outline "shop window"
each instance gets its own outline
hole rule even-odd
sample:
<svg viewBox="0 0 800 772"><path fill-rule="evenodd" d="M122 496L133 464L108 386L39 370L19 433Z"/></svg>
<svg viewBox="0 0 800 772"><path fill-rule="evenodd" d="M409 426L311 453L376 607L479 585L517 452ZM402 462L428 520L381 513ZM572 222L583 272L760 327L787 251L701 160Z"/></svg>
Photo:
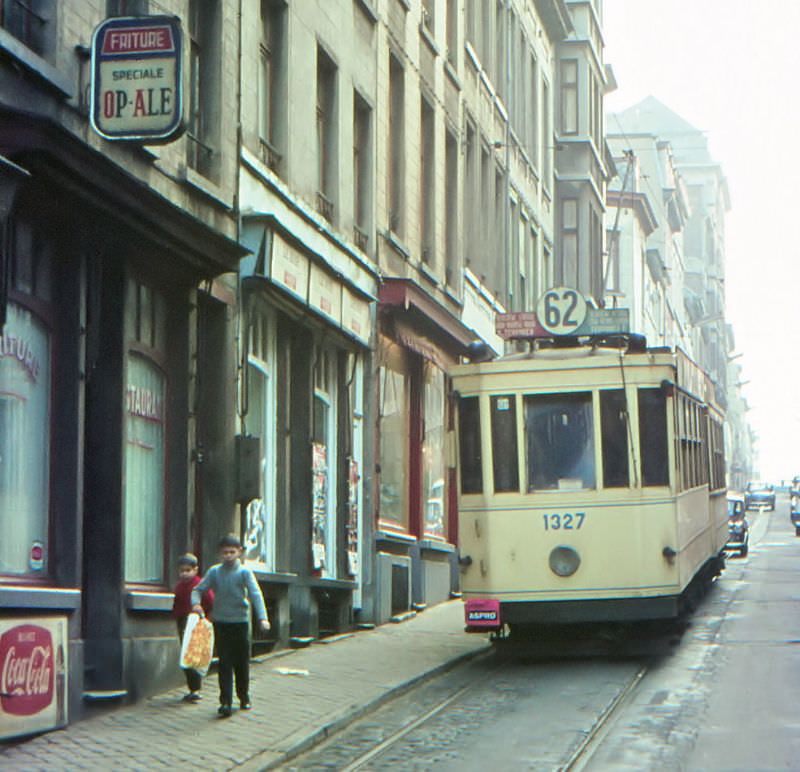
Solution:
<svg viewBox="0 0 800 772"><path fill-rule="evenodd" d="M260 495L248 502L245 512L244 556L248 563L255 564L267 571L274 571L275 483L275 454L274 437L275 415L275 381L271 372L271 364L274 360L274 331L271 317L257 311L250 323L248 338L246 408L244 419L245 434L260 438Z"/></svg>
<svg viewBox="0 0 800 772"><path fill-rule="evenodd" d="M603 486L607 488L627 487L629 482L628 415L626 395L624 389L600 390L600 401L602 444L603 474Z"/></svg>
<svg viewBox="0 0 800 772"><path fill-rule="evenodd" d="M640 452L642 471L642 481L644 486L665 486L669 484L669 474L666 413L666 399L661 389L640 389L638 395Z"/></svg>
<svg viewBox="0 0 800 772"><path fill-rule="evenodd" d="M524 404L528 475L528 490L575 490L595 488L594 436L591 393L532 395L526 396Z"/></svg>
<svg viewBox="0 0 800 772"><path fill-rule="evenodd" d="M336 357L333 351L318 351L314 373L314 387L312 437L312 552L313 568L328 577L336 577L336 481L337 459L336 436Z"/></svg>
<svg viewBox="0 0 800 772"><path fill-rule="evenodd" d="M491 417L494 485L495 492L519 492L519 481L517 449L516 401L514 395L499 395L491 397Z"/></svg>
<svg viewBox="0 0 800 772"><path fill-rule="evenodd" d="M407 524L406 501L406 493L408 462L407 442L409 422L406 376L399 362L380 367L380 518L402 526Z"/></svg>
<svg viewBox="0 0 800 772"><path fill-rule="evenodd" d="M8 316L0 338L0 573L37 576L46 573L48 567L49 493L50 460L49 447L51 388L50 343L48 331L31 312L12 302L8 306Z"/></svg>
<svg viewBox="0 0 800 772"><path fill-rule="evenodd" d="M131 353L127 362L127 383L125 395L125 474L124 497L125 525L125 579L130 582L163 582L165 510L165 415L166 379L158 367L144 357Z"/></svg>
<svg viewBox="0 0 800 772"><path fill-rule="evenodd" d="M445 505L447 498L445 494L445 375L443 371L431 363L427 361L424 366L424 430L422 454L422 466L424 517L424 531L426 535L441 538L446 537L446 526Z"/></svg>
<svg viewBox="0 0 800 772"><path fill-rule="evenodd" d="M459 401L459 462L461 477L461 494L481 493L483 489L482 470L482 454L480 420L479 401L478 397L462 397Z"/></svg>

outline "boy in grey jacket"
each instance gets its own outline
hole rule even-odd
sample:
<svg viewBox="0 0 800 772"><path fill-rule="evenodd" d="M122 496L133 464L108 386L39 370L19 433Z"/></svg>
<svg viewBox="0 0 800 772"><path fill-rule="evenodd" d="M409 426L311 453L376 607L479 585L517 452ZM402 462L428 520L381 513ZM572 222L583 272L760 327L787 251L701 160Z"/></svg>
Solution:
<svg viewBox="0 0 800 772"><path fill-rule="evenodd" d="M262 593L252 571L241 563L243 548L238 536L230 534L219 542L220 563L211 567L203 579L192 591L193 612L203 615L203 609L200 603L203 591L211 589L215 594L213 623L219 661L218 674L220 693L219 715L225 719L232 715L233 678L235 673L236 692L242 711L251 709L249 690L250 629L250 609L252 605L262 630L267 631L270 627Z"/></svg>

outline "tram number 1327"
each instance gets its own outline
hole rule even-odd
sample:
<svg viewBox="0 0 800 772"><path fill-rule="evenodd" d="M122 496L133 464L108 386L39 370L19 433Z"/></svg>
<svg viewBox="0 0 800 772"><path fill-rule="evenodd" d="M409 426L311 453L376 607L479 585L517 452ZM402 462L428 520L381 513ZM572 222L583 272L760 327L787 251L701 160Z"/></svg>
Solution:
<svg viewBox="0 0 800 772"><path fill-rule="evenodd" d="M544 530L577 530L581 529L586 516L584 512L575 512L577 513L551 514L543 514Z"/></svg>

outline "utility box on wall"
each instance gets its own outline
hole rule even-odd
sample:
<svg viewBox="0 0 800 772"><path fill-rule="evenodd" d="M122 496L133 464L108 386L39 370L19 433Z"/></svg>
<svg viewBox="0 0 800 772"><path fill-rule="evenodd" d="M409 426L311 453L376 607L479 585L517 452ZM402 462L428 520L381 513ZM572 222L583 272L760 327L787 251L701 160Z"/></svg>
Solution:
<svg viewBox="0 0 800 772"><path fill-rule="evenodd" d="M411 577L412 561L410 557L383 552L378 552L377 561L376 624L382 624L389 621L393 616L411 610Z"/></svg>
<svg viewBox="0 0 800 772"><path fill-rule="evenodd" d="M236 499L241 503L246 503L260 496L261 488L261 441L259 437L250 435L236 435L236 442L237 482Z"/></svg>

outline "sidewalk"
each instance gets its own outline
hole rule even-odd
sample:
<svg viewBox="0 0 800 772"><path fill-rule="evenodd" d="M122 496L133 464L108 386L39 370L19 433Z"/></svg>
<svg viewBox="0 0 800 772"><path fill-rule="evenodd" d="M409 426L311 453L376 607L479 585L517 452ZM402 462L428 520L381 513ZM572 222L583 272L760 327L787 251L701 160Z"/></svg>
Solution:
<svg viewBox="0 0 800 772"><path fill-rule="evenodd" d="M209 676L204 682L204 700L196 705L180 702L186 689L175 689L127 707L74 724L67 729L45 734L11 747L0 746L0 768L18 771L97 769L132 770L172 769L259 770L274 766L360 716L405 687L488 648L488 637L463 633L463 603L456 599L428 609L414 618L398 624L388 624L327 643L317 642L307 648L271 656L251 665L252 712L236 711L231 719L218 719L216 675Z"/></svg>

